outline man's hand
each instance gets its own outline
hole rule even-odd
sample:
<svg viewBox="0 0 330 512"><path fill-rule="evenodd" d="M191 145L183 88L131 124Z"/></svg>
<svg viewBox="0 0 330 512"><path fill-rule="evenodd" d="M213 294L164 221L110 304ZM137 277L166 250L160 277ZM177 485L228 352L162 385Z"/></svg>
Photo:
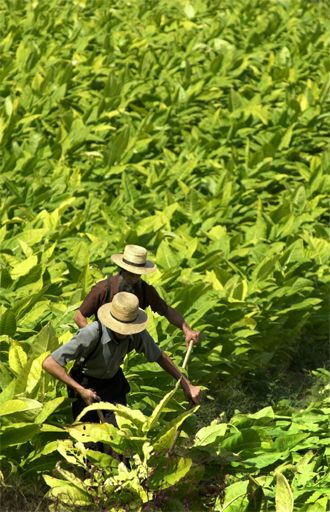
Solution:
<svg viewBox="0 0 330 512"><path fill-rule="evenodd" d="M176 379L180 381L181 388L182 388L187 399L194 404L198 404L201 399L201 387L192 385L191 383L182 373L176 366L165 352L162 351L160 356L157 361L160 366L171 375Z"/></svg>
<svg viewBox="0 0 330 512"><path fill-rule="evenodd" d="M79 390L79 393L83 400L87 405L91 405L93 403L101 400L100 398L94 390L90 389L82 388L83 389Z"/></svg>
<svg viewBox="0 0 330 512"><path fill-rule="evenodd" d="M200 331L196 331L192 329L188 326L184 326L183 329L183 331L185 336L186 346L188 347L191 340L195 344L199 341L200 333Z"/></svg>
<svg viewBox="0 0 330 512"><path fill-rule="evenodd" d="M74 316L74 320L78 327L81 328L82 328L88 325L88 321L86 317L81 313L79 309L75 312Z"/></svg>
<svg viewBox="0 0 330 512"><path fill-rule="evenodd" d="M201 401L201 389L199 386L195 386L189 383L188 387L185 389L184 390L185 394L187 399L193 403L195 405L199 404Z"/></svg>
<svg viewBox="0 0 330 512"><path fill-rule="evenodd" d="M198 342L200 334L200 332L192 329L186 322L183 316L177 311L173 308L168 305L166 311L164 315L168 320L171 324L181 329L184 333L187 346L188 346L190 341L192 340L194 344Z"/></svg>

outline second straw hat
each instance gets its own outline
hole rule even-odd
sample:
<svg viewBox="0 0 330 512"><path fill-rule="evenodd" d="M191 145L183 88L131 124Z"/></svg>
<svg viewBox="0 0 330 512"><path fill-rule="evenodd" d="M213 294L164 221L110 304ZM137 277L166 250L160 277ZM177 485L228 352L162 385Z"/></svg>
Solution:
<svg viewBox="0 0 330 512"><path fill-rule="evenodd" d="M147 260L147 251L145 248L138 245L126 245L123 254L113 254L111 257L112 261L122 268L136 274L146 274L156 271L156 266L151 261Z"/></svg>

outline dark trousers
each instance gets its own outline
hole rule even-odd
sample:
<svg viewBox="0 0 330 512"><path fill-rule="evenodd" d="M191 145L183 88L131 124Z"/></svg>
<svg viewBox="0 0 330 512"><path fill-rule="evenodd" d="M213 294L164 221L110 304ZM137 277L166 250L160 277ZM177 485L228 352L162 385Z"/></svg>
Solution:
<svg viewBox="0 0 330 512"><path fill-rule="evenodd" d="M126 396L130 389L127 379L125 377L121 368L118 371L115 376L109 379L100 379L88 376L82 373L81 369L72 368L70 374L73 379L80 383L83 387L93 389L101 399L103 401L117 404L127 405ZM79 394L74 391L70 388L68 388L68 396L75 399L72 404L72 413L74 420L86 406L86 404L82 399ZM89 411L82 419L81 421L97 423L100 421L96 411ZM106 422L117 426L114 413L111 411L104 410L103 412Z"/></svg>
<svg viewBox="0 0 330 512"><path fill-rule="evenodd" d="M101 399L101 401L109 402L115 404L127 405L126 396L130 389L128 382L120 368L113 378L107 379L100 379L84 375L80 369L73 368L70 372L71 377L78 382L84 387L93 389ZM128 468L130 468L129 460L125 457L116 453L111 447L102 443L86 443L86 447L93 450L97 450L108 454L120 461L123 461ZM82 399L79 394L67 387L69 397L75 399L72 403L72 412L74 421L82 410L86 407L86 403ZM96 423L100 421L96 411L91 411L82 416L82 421ZM112 411L102 410L106 422L118 427L114 412Z"/></svg>

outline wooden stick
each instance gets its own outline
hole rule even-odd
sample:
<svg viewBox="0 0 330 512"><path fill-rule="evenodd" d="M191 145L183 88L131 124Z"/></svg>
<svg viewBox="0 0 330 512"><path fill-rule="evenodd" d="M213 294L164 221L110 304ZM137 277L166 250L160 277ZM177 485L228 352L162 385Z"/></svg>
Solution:
<svg viewBox="0 0 330 512"><path fill-rule="evenodd" d="M182 369L185 369L190 357L191 352L193 347L193 340L190 340L188 348L182 365Z"/></svg>
<svg viewBox="0 0 330 512"><path fill-rule="evenodd" d="M188 348L186 353L184 359L182 366L182 369L185 369L190 357L193 346L193 340L190 340ZM171 445L168 451L168 455L170 455L179 436L180 432L180 426L176 432ZM190 402L189 407L191 407L191 403ZM180 378L178 382L182 379Z"/></svg>
<svg viewBox="0 0 330 512"><path fill-rule="evenodd" d="M102 411L103 410L97 410L97 412L99 419L101 423L105 423L106 422L105 419L104 415Z"/></svg>

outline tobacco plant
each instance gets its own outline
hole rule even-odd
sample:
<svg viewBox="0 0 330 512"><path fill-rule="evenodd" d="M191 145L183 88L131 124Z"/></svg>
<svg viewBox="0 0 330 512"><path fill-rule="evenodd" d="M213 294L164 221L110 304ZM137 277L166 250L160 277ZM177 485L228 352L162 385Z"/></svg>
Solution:
<svg viewBox="0 0 330 512"><path fill-rule="evenodd" d="M115 270L109 257L130 242L146 246L159 271L149 279L167 302L180 310L190 324L203 332L202 341L195 347L188 377L204 386L207 398L218 403L224 399L223 389L233 381L252 386L263 381L271 390L271 377L295 369L310 371L326 366L329 300L329 146L329 30L327 2L246 0L134 1L92 1L0 0L0 169L0 353L1 453L4 481L14 472L29 479L45 474L49 479L59 457L71 450L75 461L86 457L82 441L70 436L70 404L63 387L42 373L41 360L60 344L68 341L74 332L73 313L93 284ZM274 460L264 476L242 467L223 462L230 475L209 507L230 510L246 505L249 496L266 508L266 498L280 510L282 495L303 508L302 488L312 481L315 495L308 493L310 510L324 510L323 473L325 452L316 440L301 466L296 451L290 469L281 470L281 459ZM158 367L131 353L123 365L131 386L130 411L139 411L146 422L171 387L171 382ZM150 333L180 366L185 350L182 335L163 318L148 312ZM188 425L199 420L194 413L183 425L178 450L187 443L187 457L193 461L186 479L198 473L193 455L185 435L200 437ZM179 418L185 407L183 397L179 394L169 402L162 414L164 425ZM262 457L276 437L262 431L258 421L250 430L268 441L252 448ZM136 494L130 489L127 493L138 508L144 500L167 498L148 489ZM144 464L154 464L138 443L139 464L133 457L135 476L141 484ZM210 417L201 428L227 428L222 441L233 435L230 419L216 427ZM227 455L211 442L212 450L202 452L219 465ZM293 405L284 415L287 429L298 413ZM128 469L113 461L117 468L105 478L117 478ZM94 453L96 472L104 470L101 456ZM271 428L282 429L276 410ZM183 478L171 487L178 490L187 481ZM242 471L241 484L235 480L236 471ZM86 494L93 499L95 481ZM306 466L311 477L303 483ZM158 434L144 442L155 443ZM311 433L316 425L307 421Z"/></svg>

